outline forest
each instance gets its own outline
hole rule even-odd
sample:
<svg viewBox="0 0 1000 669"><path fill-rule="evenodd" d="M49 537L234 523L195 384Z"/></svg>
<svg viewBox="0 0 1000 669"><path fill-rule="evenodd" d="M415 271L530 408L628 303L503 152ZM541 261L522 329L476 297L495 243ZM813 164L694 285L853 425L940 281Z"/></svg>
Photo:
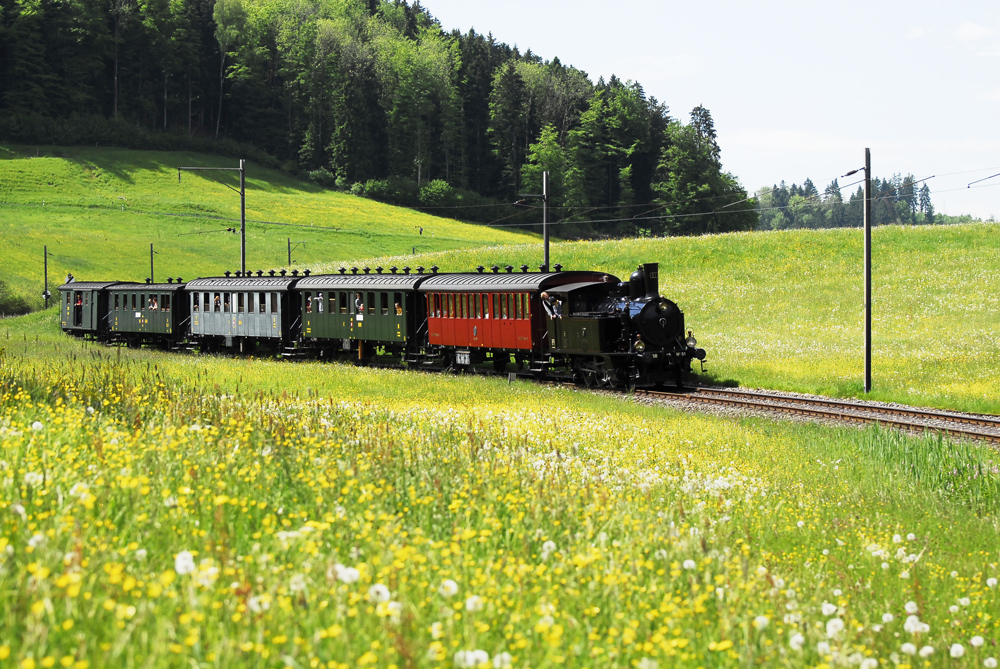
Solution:
<svg viewBox="0 0 1000 669"><path fill-rule="evenodd" d="M325 186L442 215L501 226L527 226L541 221L540 200L521 196L541 192L541 172L550 171L550 212L561 237L702 233L753 229L759 220L753 202L734 175L724 171L711 113L701 105L679 120L635 81L591 80L585 72L496 41L490 34L447 32L421 4L395 0L0 0L0 140L25 143L90 144L169 149L190 148L263 160Z"/></svg>
<svg viewBox="0 0 1000 669"><path fill-rule="evenodd" d="M808 177L801 186L782 183L769 189L758 190L755 195L762 229L861 227L864 220L864 190L862 184L845 199L844 194L850 186L841 186L835 178L821 193ZM936 215L931 199L931 192L926 180L918 180L911 174L904 176L896 174L887 179L873 177L871 187L872 206L871 213L873 225L897 224L914 225L953 222L950 217Z"/></svg>

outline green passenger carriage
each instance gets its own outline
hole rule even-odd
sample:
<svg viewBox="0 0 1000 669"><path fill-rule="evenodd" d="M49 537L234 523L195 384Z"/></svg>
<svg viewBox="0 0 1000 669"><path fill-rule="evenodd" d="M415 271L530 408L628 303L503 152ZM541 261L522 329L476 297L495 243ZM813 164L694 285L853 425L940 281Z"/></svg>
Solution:
<svg viewBox="0 0 1000 669"><path fill-rule="evenodd" d="M188 303L183 292L184 286L179 280L176 284L171 278L170 283L121 283L108 287L108 336L111 341L122 341L132 346L138 346L144 343L157 343L163 346L174 346L187 337Z"/></svg>
<svg viewBox="0 0 1000 669"><path fill-rule="evenodd" d="M368 273L307 276L299 279L294 290L298 300L302 323L301 333L303 342L319 350L321 354L331 353L338 348L345 351L357 351L358 359L364 359L375 353L374 348L381 348L383 354L403 354L410 344L411 336L420 336L425 315L422 301L417 299L415 287L426 275Z"/></svg>

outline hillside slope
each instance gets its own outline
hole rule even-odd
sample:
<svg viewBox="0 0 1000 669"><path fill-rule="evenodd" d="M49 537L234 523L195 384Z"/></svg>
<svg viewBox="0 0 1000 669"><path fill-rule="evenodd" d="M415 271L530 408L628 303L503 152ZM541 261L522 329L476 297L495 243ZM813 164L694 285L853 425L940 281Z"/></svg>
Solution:
<svg viewBox="0 0 1000 669"><path fill-rule="evenodd" d="M226 232L226 228L239 228L239 215L238 172L204 171L178 173L177 166L237 168L237 160L200 154L75 147L41 150L0 146L0 242L4 250L4 262L0 264L0 281L39 304L43 278L43 246L48 245L50 286L59 284L68 272L86 279L112 278L142 280L149 276L150 244L154 245L154 271L159 281L169 276L193 277L240 269L240 235ZM516 244L532 239L532 235L470 225L315 187L279 172L248 163L246 170L247 268L253 270L287 265L288 239L293 241L292 259L299 268L322 261L338 262L366 256L461 249L490 244Z"/></svg>
<svg viewBox="0 0 1000 669"><path fill-rule="evenodd" d="M568 268L605 271L624 279L641 262L660 262L660 292L678 302L701 344L709 352L708 368L717 380L734 380L744 385L845 396L863 396L863 234L855 229L737 233L707 236L564 243L552 245L551 260ZM1000 414L1000 250L995 241L1000 224L972 224L951 226L881 226L873 234L873 398ZM446 271L485 265L538 265L542 246L537 244L443 252L421 256L422 265L436 264ZM367 262L398 263L400 258L380 257Z"/></svg>

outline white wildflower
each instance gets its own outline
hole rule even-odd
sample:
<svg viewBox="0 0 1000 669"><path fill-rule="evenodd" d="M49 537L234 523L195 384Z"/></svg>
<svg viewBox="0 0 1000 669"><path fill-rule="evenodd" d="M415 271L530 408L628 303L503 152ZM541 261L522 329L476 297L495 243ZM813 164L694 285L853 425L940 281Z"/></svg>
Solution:
<svg viewBox="0 0 1000 669"><path fill-rule="evenodd" d="M826 627L827 637L833 638L843 630L845 626L843 620L839 618L832 618L827 621Z"/></svg>
<svg viewBox="0 0 1000 669"><path fill-rule="evenodd" d="M804 636L800 633L796 633L791 636L789 641L789 645L791 649L797 651L801 651L803 647L805 640Z"/></svg>
<svg viewBox="0 0 1000 669"><path fill-rule="evenodd" d="M442 582L438 589L439 594L444 597L450 597L456 594L459 589L458 585L453 579L447 579Z"/></svg>
<svg viewBox="0 0 1000 669"><path fill-rule="evenodd" d="M188 551L182 551L175 556L175 571L180 575L185 575L194 572L196 568L193 555Z"/></svg>
<svg viewBox="0 0 1000 669"><path fill-rule="evenodd" d="M762 630L768 626L769 622L769 617L761 615L756 617L753 621L753 625L757 630Z"/></svg>
<svg viewBox="0 0 1000 669"><path fill-rule="evenodd" d="M466 599L465 604L466 611L473 612L482 610L484 603L481 597L477 595L472 595Z"/></svg>
<svg viewBox="0 0 1000 669"><path fill-rule="evenodd" d="M369 588L367 597L369 601L379 603L388 601L391 597L390 592L386 586L380 583L376 583Z"/></svg>
<svg viewBox="0 0 1000 669"><path fill-rule="evenodd" d="M917 649L915 645L911 643L907 642L902 645L900 651L908 655L914 655L917 653Z"/></svg>
<svg viewBox="0 0 1000 669"><path fill-rule="evenodd" d="M506 652L501 652L493 657L492 664L495 669L506 669L512 665L513 659L510 653Z"/></svg>
<svg viewBox="0 0 1000 669"><path fill-rule="evenodd" d="M934 648L930 646L924 646L919 650L919 655L924 658L928 657L934 653Z"/></svg>

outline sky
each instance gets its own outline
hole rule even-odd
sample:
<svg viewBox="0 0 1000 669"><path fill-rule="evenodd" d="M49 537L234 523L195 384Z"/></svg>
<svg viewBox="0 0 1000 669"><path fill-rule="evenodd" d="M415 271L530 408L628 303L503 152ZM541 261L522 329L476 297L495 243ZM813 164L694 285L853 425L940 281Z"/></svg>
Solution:
<svg viewBox="0 0 1000 669"><path fill-rule="evenodd" d="M599 77L638 81L649 95L668 105L672 117L687 123L691 109L700 104L712 111L724 169L734 174L748 191L811 178L821 192L836 177L842 187L859 177L839 178L864 164L864 148L871 149L872 176L886 179L897 173L927 180L935 209L941 213L1000 219L1000 176L968 187L971 182L1000 173L1000 2L848 1L843 2L618 0L422 0L422 6L438 19L444 29L490 33L499 41L585 71L595 83Z"/></svg>

